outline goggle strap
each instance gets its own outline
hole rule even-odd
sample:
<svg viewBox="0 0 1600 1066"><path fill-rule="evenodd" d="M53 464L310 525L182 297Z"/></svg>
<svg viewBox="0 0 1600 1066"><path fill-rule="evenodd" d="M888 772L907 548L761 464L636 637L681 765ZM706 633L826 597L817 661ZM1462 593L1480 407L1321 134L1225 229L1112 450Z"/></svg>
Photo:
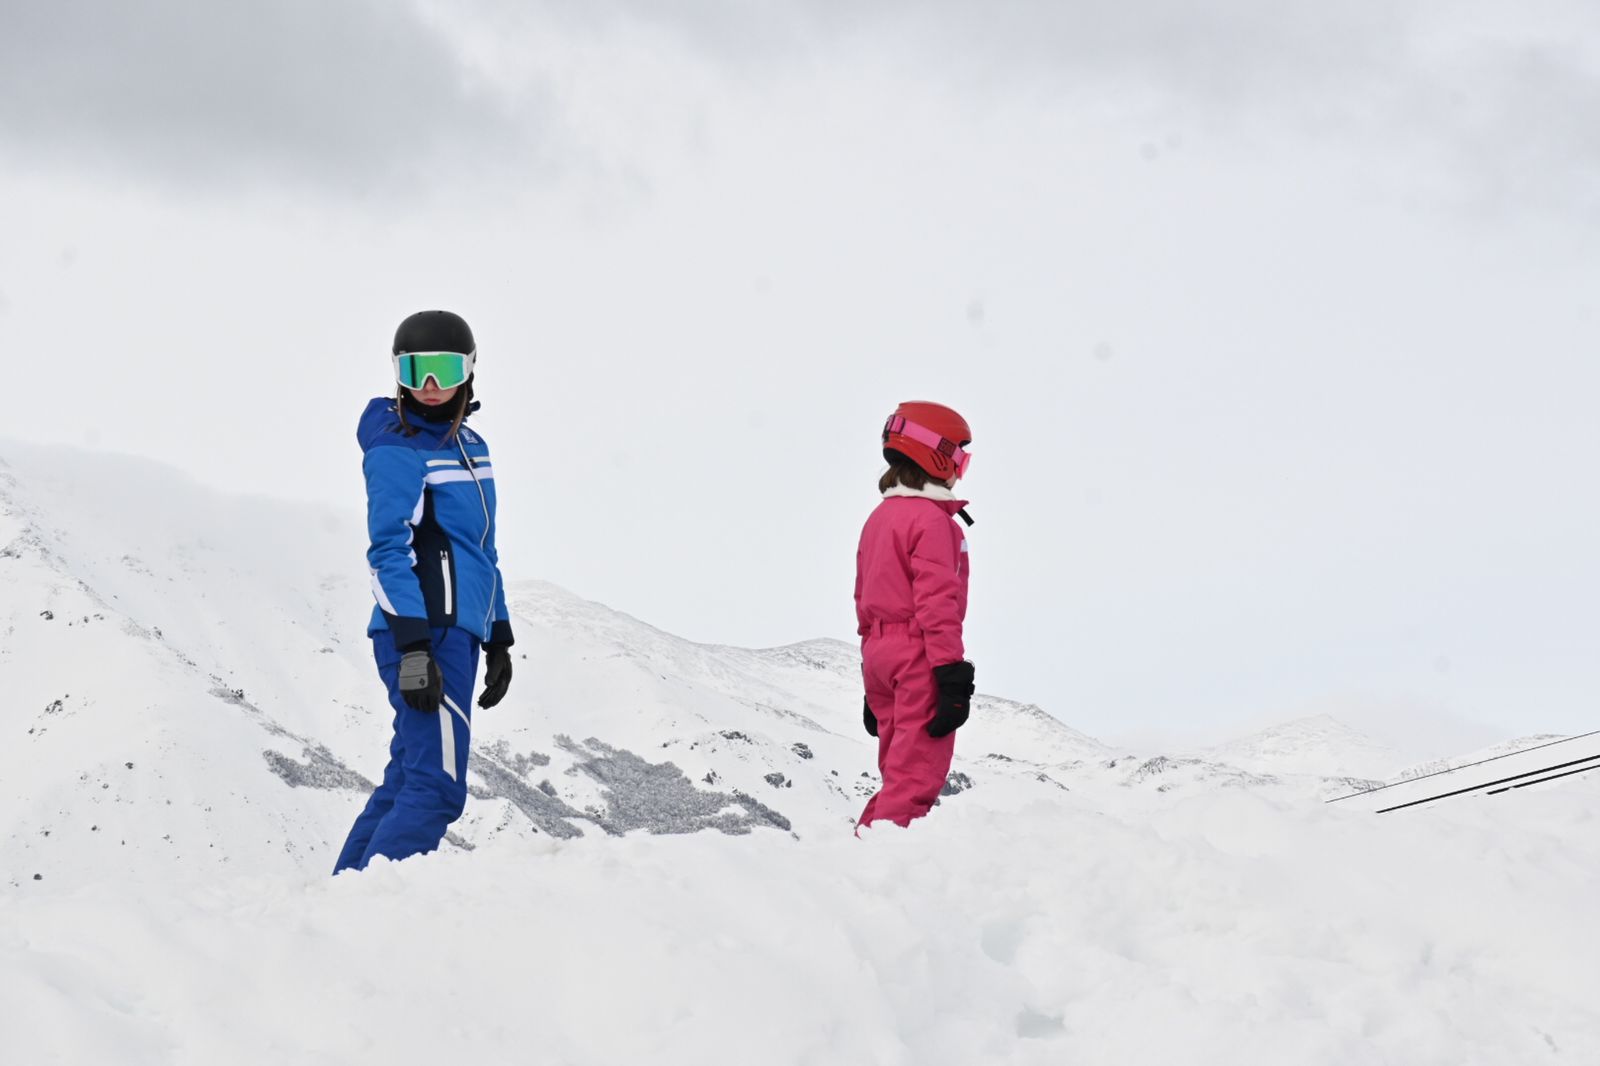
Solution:
<svg viewBox="0 0 1600 1066"><path fill-rule="evenodd" d="M957 465L958 469L963 468L967 455L959 445L931 429L910 421L900 415L892 415L886 422L883 435L885 442L891 434L898 434L934 449Z"/></svg>

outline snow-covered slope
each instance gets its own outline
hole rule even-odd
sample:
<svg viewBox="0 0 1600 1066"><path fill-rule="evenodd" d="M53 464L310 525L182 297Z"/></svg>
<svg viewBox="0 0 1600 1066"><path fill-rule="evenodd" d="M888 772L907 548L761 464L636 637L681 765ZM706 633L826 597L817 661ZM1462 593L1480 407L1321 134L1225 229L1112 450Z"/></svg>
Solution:
<svg viewBox="0 0 1600 1066"><path fill-rule="evenodd" d="M1471 752L1431 760L1405 768L1393 776L1394 780L1405 780L1426 776L1515 753L1530 750L1565 738L1563 734L1543 733L1514 738Z"/></svg>
<svg viewBox="0 0 1600 1066"><path fill-rule="evenodd" d="M1600 783L1581 779L1507 803L1445 807L1408 820L1353 817L1317 802L1346 775L1374 773L1379 754L1334 723L1302 723L1194 756L1111 749L1030 705L987 695L977 700L941 810L909 830L849 831L873 778L873 743L859 730L859 665L853 646L825 639L764 651L694 644L539 581L512 580L517 678L505 703L476 717L469 812L440 854L329 879L333 854L384 759L389 717L361 629L369 607L359 515L215 494L142 462L0 444L0 675L6 742L0 754L0 999L16 1022L0 1027L0 1061L161 1063L386 1061L957 1064L1135 1061L1295 1063L1593 1061L1600 1049L1594 925L1586 919L1600 857ZM517 546L502 546L513 579Z"/></svg>
<svg viewBox="0 0 1600 1066"><path fill-rule="evenodd" d="M1281 724L1210 750L1207 754L1215 760L1253 771L1314 776L1383 779L1391 775L1405 763L1402 755L1328 715L1317 715Z"/></svg>
<svg viewBox="0 0 1600 1066"><path fill-rule="evenodd" d="M0 790L14 821L0 848L10 879L169 863L228 864L271 848L308 872L324 869L385 756L389 713L361 626L369 609L358 512L346 515L275 501L220 496L146 463L11 446L0 457L0 576L7 588L0 667L24 744L0 751ZM506 832L518 837L692 831L844 832L875 785L873 745L859 727L859 659L853 646L824 639L766 651L694 644L541 582L515 579L508 588L517 630L516 681L506 702L476 719L470 811L451 839L468 847ZM1094 759L1104 749L1032 706L983 697L952 788L1010 780L1022 794L1047 787L1032 766Z"/></svg>

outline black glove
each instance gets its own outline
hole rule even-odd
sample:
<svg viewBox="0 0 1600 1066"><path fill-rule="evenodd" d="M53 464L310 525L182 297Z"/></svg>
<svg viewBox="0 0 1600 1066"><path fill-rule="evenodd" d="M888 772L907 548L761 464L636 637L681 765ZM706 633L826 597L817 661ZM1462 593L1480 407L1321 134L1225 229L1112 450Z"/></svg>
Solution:
<svg viewBox="0 0 1600 1066"><path fill-rule="evenodd" d="M486 657L485 686L477 701L480 708L491 708L500 702L508 690L512 676L512 663L508 645L488 643L482 646Z"/></svg>
<svg viewBox="0 0 1600 1066"><path fill-rule="evenodd" d="M970 699L975 690L974 685L975 670L973 663L963 660L942 665L934 668L933 673L938 690L938 698L935 716L927 727L927 732L931 737L940 738L952 733L969 719Z"/></svg>
<svg viewBox="0 0 1600 1066"><path fill-rule="evenodd" d="M863 722L865 730L871 737L878 737L878 725L876 717L871 710L865 697L863 699Z"/></svg>
<svg viewBox="0 0 1600 1066"><path fill-rule="evenodd" d="M398 685L402 698L407 705L419 711L438 712L441 703L443 691L442 676L428 648L415 648L404 652L399 668Z"/></svg>

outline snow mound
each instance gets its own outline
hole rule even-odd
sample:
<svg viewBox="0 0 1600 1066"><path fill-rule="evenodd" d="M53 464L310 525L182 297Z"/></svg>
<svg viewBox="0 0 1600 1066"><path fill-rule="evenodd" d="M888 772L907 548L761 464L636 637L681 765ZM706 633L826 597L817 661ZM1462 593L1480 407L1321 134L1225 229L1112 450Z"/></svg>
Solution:
<svg viewBox="0 0 1600 1066"><path fill-rule="evenodd" d="M1351 1062L1588 1063L1600 1056L1600 974L1593 965L1592 872L1600 862L1600 790L1574 788L1510 805L1473 805L1421 819L1371 819L1241 791L1192 795L1135 816L1066 795L1003 815L975 806L954 807L915 827L800 841L781 835L502 840L328 880L271 868L127 882L32 883L0 900L0 993L19 1019L0 1039L7 1061L147 1064L540 1061L574 1066L869 1063L890 1066L1160 1061L1225 1066L1247 1061L1343 1066Z"/></svg>

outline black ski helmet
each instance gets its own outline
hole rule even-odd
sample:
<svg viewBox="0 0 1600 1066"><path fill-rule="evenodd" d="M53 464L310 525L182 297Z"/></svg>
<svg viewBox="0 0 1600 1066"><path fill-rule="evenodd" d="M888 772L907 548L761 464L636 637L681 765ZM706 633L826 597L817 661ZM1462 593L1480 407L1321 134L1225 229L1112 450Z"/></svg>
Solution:
<svg viewBox="0 0 1600 1066"><path fill-rule="evenodd" d="M415 313L404 319L395 333L392 352L396 355L412 352L456 352L464 354L475 354L475 342L471 329L463 318L449 311L429 310Z"/></svg>

